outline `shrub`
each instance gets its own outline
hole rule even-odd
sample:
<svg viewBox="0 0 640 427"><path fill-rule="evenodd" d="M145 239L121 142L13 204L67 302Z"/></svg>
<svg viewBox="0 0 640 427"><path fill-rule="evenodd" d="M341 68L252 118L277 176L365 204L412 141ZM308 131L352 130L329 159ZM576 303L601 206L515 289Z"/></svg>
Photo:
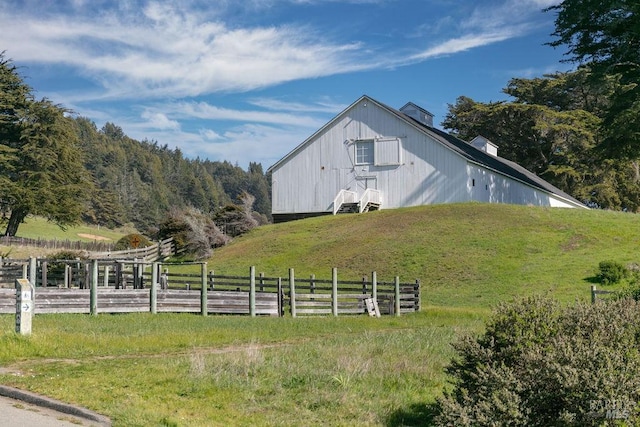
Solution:
<svg viewBox="0 0 640 427"><path fill-rule="evenodd" d="M47 267L48 282L53 285L63 282L67 263L61 261L78 260L76 259L85 260L88 258L84 253L71 250L62 250L48 256L47 259L48 260Z"/></svg>
<svg viewBox="0 0 640 427"><path fill-rule="evenodd" d="M260 225L260 220L254 214L253 210L253 205L255 201L255 197L245 191L238 196L239 205L231 204L224 207L215 214L214 222L223 230L225 234L231 237L236 237L246 233L256 227Z"/></svg>
<svg viewBox="0 0 640 427"><path fill-rule="evenodd" d="M188 208L181 210L174 209L170 212L166 220L160 225L159 236L163 238L173 237L177 252L189 256L193 256L199 259L204 259L211 256L213 248L224 246L230 239L215 224L211 218L195 208Z"/></svg>
<svg viewBox="0 0 640 427"><path fill-rule="evenodd" d="M146 247L152 245L152 244L148 238L140 234L136 233L132 233L125 236L119 239L114 246L114 251L118 251Z"/></svg>
<svg viewBox="0 0 640 427"><path fill-rule="evenodd" d="M485 333L477 338L465 337L454 345L457 355L447 369L453 388L437 401L438 413L435 420L437 425L476 426L502 425L521 426L596 426L622 422L634 423L640 420L637 404L640 398L640 304L630 299L604 301L594 304L578 303L566 308L547 298L531 297L514 303L501 305L488 323Z"/></svg>
<svg viewBox="0 0 640 427"><path fill-rule="evenodd" d="M599 263L599 272L598 277L600 281L603 285L607 285L619 283L621 281L629 275L629 270L623 265L617 262L613 261L603 261Z"/></svg>
<svg viewBox="0 0 640 427"><path fill-rule="evenodd" d="M59 260L66 260L87 259L87 255L82 252L75 251L71 250L61 250L47 257L48 261Z"/></svg>

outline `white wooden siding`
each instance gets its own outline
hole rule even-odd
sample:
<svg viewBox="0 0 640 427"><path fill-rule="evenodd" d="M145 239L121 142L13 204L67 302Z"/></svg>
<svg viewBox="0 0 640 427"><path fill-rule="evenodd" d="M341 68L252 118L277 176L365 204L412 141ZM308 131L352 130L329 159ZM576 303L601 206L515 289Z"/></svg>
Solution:
<svg viewBox="0 0 640 427"><path fill-rule="evenodd" d="M295 154L273 169L273 213L293 213L328 212L332 210L332 202L340 189L357 191L360 197L364 191L364 185L357 185L367 177L375 178L377 189L381 191L384 202L382 208L392 208L437 203L468 201L469 197L466 187L466 161L440 144L373 103L362 102L355 105L335 121L332 126L319 133ZM354 141L374 138L378 144L376 155L388 164L372 165L355 165Z"/></svg>
<svg viewBox="0 0 640 427"><path fill-rule="evenodd" d="M384 138L374 141L374 162L376 166L397 166L402 164L402 146L400 138Z"/></svg>
<svg viewBox="0 0 640 427"><path fill-rule="evenodd" d="M383 203L381 209L433 204L472 201L529 204L547 206L571 206L560 199L470 162L444 145L374 103L363 99L344 112L287 157L272 168L273 189L272 212L278 214L322 212L331 212L333 200L341 189L355 191L361 197L368 185L374 185L381 192ZM355 141L371 139L376 141L375 165L355 165Z"/></svg>

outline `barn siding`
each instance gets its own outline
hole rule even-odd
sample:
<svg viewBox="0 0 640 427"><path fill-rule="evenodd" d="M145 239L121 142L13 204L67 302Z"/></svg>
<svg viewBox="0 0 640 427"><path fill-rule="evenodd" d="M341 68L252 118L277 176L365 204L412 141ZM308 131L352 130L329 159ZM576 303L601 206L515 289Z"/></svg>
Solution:
<svg viewBox="0 0 640 427"><path fill-rule="evenodd" d="M356 191L361 197L367 183L372 184L382 192L383 208L390 208L470 200L466 189L467 175L465 171L466 161L440 144L376 105L365 101L357 104L343 114L333 125L317 135L285 162L272 171L273 181L273 213L330 212L333 208L333 200L341 189ZM355 140L399 137L402 152L399 165L355 165Z"/></svg>
<svg viewBox="0 0 640 427"><path fill-rule="evenodd" d="M382 192L382 209L434 204L472 201L571 207L569 203L525 184L470 162L438 141L366 98L362 98L342 113L278 164L272 168L273 191L272 198L273 214L332 212L334 199L340 190L356 191L360 198L366 188L375 188ZM398 164L374 165L355 165L355 144L356 140L397 138L402 149ZM386 160L395 158L392 144L384 144L377 147L379 156Z"/></svg>

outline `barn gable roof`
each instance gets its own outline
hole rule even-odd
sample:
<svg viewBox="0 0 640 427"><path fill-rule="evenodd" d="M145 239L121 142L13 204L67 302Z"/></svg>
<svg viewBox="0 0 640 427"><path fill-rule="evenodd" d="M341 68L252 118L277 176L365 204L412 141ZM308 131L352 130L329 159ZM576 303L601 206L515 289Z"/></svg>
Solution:
<svg viewBox="0 0 640 427"><path fill-rule="evenodd" d="M267 170L271 171L279 166L309 143L314 140L315 136L331 126L347 111L360 102L365 101L373 103L426 134L459 155L474 163L543 191L567 200L574 204L585 207L581 202L516 163L487 153L456 137L436 128L420 122L399 111L367 96L363 95L321 128Z"/></svg>

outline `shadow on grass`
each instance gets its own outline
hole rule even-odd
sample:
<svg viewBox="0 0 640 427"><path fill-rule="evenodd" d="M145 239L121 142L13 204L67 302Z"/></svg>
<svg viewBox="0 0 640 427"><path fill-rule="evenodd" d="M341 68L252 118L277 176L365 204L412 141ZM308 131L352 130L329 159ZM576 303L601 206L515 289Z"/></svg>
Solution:
<svg viewBox="0 0 640 427"><path fill-rule="evenodd" d="M435 426L434 421L437 411L437 406L434 402L429 404L415 404L408 407L399 409L390 414L386 421L386 427L422 426Z"/></svg>
<svg viewBox="0 0 640 427"><path fill-rule="evenodd" d="M591 284L602 284L601 278L598 276L590 276L592 277L587 277L582 280L584 281Z"/></svg>

